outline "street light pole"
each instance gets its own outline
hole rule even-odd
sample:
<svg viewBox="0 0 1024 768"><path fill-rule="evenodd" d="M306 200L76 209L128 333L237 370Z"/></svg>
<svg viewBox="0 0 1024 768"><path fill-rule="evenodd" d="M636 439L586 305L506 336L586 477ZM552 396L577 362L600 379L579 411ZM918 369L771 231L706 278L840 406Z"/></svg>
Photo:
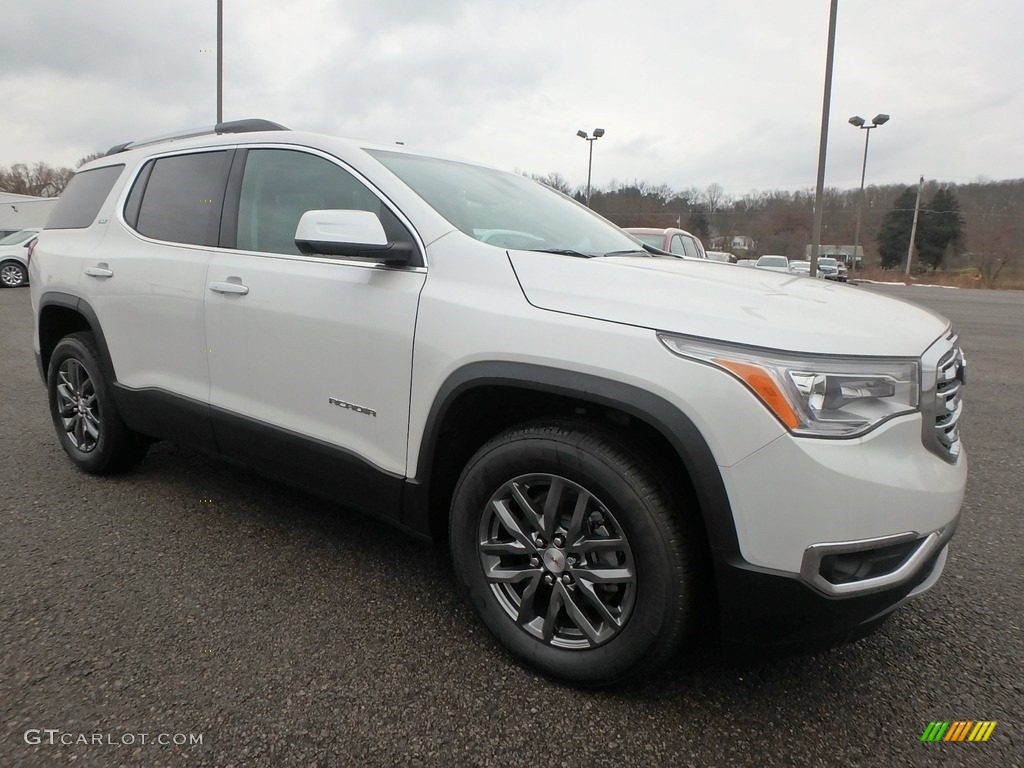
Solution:
<svg viewBox="0 0 1024 768"><path fill-rule="evenodd" d="M223 122L223 0L217 0L217 124Z"/></svg>
<svg viewBox="0 0 1024 768"><path fill-rule="evenodd" d="M581 130L577 131L577 136L587 141L589 145L588 174L586 189L586 204L589 209L591 198L591 181L592 169L593 147L593 142L602 137L605 133L604 128L598 128L593 131L593 136L589 136L586 131Z"/></svg>
<svg viewBox="0 0 1024 768"><path fill-rule="evenodd" d="M814 277L817 273L817 262L820 248L823 213L824 182L832 81L838 0L831 0L830 7L822 113L816 186L815 202L810 259L810 275Z"/></svg>
<svg viewBox="0 0 1024 768"><path fill-rule="evenodd" d="M851 117L848 122L852 125L866 131L862 168L862 173L854 242L854 252L852 256L851 269L855 269L860 239L860 232L862 224L862 215L864 200L864 192L866 172L866 165L870 135L870 130L886 123L890 119L889 115L880 113L873 118L871 125L866 125L866 121L858 116Z"/></svg>

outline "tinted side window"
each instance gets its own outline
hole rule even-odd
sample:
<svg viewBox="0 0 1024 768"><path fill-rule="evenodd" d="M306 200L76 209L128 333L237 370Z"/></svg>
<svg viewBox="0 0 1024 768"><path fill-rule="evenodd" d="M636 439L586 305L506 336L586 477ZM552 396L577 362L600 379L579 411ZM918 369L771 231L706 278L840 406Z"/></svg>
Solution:
<svg viewBox="0 0 1024 768"><path fill-rule="evenodd" d="M683 241L680 235L674 235L671 240L670 247L670 252L674 254L683 255L685 252Z"/></svg>
<svg viewBox="0 0 1024 768"><path fill-rule="evenodd" d="M380 216L389 240L411 240L407 233L396 234L393 228L402 226L375 194L347 171L321 157L293 150L255 149L248 152L241 188L237 229L237 249L299 255L299 251L294 242L296 227L303 213L310 210L341 209L372 211Z"/></svg>
<svg viewBox="0 0 1024 768"><path fill-rule="evenodd" d="M227 150L161 158L155 160L147 182L143 173L136 184L146 183L135 227L139 233L155 239L197 245L216 245L218 240L220 214L231 154ZM129 201L136 195L134 188Z"/></svg>
<svg viewBox="0 0 1024 768"><path fill-rule="evenodd" d="M82 171L73 177L62 194L59 202L49 218L46 229L56 229L87 228L93 223L102 205L124 168L123 164Z"/></svg>

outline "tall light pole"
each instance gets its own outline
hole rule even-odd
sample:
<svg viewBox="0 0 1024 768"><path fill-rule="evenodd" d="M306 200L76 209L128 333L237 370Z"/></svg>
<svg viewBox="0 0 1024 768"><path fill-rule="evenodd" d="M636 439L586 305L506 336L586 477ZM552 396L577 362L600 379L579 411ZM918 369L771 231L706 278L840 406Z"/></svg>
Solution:
<svg viewBox="0 0 1024 768"><path fill-rule="evenodd" d="M832 81L838 0L831 0L830 7L822 113L816 186L815 203L810 260L810 275L814 276L817 272L817 263L820 246L823 214L824 183Z"/></svg>
<svg viewBox="0 0 1024 768"><path fill-rule="evenodd" d="M890 115L881 113L872 118L872 125L867 125L865 120L859 116L850 117L848 123L866 131L862 168L862 173L854 242L854 250L851 263L851 270L855 268L862 222L862 213L864 201L864 193L868 147L870 136L870 130L886 123L890 120Z"/></svg>
<svg viewBox="0 0 1024 768"><path fill-rule="evenodd" d="M579 130L576 135L587 141L589 145L588 173L586 191L586 204L589 209L591 198L591 181L592 169L593 147L593 142L602 137L605 133L604 128L596 128L593 132L593 136L589 136L585 130Z"/></svg>
<svg viewBox="0 0 1024 768"><path fill-rule="evenodd" d="M217 124L223 122L223 0L218 0L217 3L217 109Z"/></svg>

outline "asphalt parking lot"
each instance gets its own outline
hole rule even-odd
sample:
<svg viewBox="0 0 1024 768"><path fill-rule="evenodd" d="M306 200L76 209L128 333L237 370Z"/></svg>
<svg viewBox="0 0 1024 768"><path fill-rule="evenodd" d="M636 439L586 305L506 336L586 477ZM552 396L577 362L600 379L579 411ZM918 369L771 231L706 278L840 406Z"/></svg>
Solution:
<svg viewBox="0 0 1024 768"><path fill-rule="evenodd" d="M853 645L816 654L756 662L725 659L712 648L681 657L655 681L609 692L584 692L552 683L514 664L462 605L444 555L388 527L178 446L158 443L138 469L117 478L93 478L74 469L57 444L31 350L31 313L27 289L0 291L0 732L0 765L389 766L895 766L1024 766L1024 631L1024 531L1020 501L1024 494L1024 293L873 286L859 287L909 298L951 317L959 329L970 366L964 432L971 467L964 516L943 578L933 591L905 607L873 635ZM994 720L999 723L986 743L921 743L922 731L933 720Z"/></svg>

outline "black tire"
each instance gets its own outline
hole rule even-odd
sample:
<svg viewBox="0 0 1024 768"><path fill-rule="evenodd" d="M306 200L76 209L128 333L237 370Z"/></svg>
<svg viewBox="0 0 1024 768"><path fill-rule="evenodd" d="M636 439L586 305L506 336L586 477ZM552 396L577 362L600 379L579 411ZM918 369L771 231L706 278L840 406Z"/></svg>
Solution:
<svg viewBox="0 0 1024 768"><path fill-rule="evenodd" d="M80 469L93 474L107 474L127 469L143 459L149 444L130 430L121 419L113 399L111 388L112 377L104 365L92 333L80 332L65 336L55 347L48 366L47 386L50 411L61 445L71 459Z"/></svg>
<svg viewBox="0 0 1024 768"><path fill-rule="evenodd" d="M467 464L455 488L450 517L450 540L453 562L465 596L490 632L516 657L549 676L580 685L607 686L657 669L675 652L693 624L702 583L699 574L703 543L695 540L652 469L642 462L624 439L596 424L573 421L545 421L513 428L485 444Z"/></svg>
<svg viewBox="0 0 1024 768"><path fill-rule="evenodd" d="M0 264L0 286L7 288L21 287L28 284L28 276L26 268L20 262L14 261L6 261Z"/></svg>

